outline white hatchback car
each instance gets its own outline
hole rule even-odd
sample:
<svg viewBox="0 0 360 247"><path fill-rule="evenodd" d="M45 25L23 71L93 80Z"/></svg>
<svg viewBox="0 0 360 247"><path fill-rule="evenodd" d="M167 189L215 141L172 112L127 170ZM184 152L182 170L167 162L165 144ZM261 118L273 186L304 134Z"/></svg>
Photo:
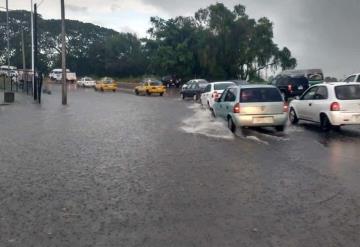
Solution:
<svg viewBox="0 0 360 247"><path fill-rule="evenodd" d="M95 80L91 79L93 78L88 77L85 77L81 78L78 82L77 80L77 85L83 87L95 87L96 83Z"/></svg>
<svg viewBox="0 0 360 247"><path fill-rule="evenodd" d="M360 82L360 73L356 74L354 74L347 77L344 81L345 82Z"/></svg>
<svg viewBox="0 0 360 247"><path fill-rule="evenodd" d="M212 82L214 83L209 83L205 89L204 93L202 93L200 98L201 102L202 105L208 107L211 111L213 108L213 106L216 100L220 98L225 89L231 86L235 86L235 83L233 82Z"/></svg>
<svg viewBox="0 0 360 247"><path fill-rule="evenodd" d="M293 100L290 104L290 112L289 117L292 124L297 124L299 120L303 120L318 123L325 132L333 128L338 129L344 125L360 125L360 83L356 83L336 82L337 83L322 84L318 84L308 89L300 98Z"/></svg>

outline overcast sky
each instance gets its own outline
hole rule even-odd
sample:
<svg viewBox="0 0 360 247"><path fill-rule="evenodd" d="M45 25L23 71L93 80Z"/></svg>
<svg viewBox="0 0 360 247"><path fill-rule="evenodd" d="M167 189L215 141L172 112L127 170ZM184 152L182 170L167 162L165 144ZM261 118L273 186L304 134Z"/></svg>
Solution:
<svg viewBox="0 0 360 247"><path fill-rule="evenodd" d="M67 7L67 19L74 19L92 23L120 31L132 32L140 36L145 36L150 24L148 19L152 16L159 16L163 18L168 18L180 15L187 16L192 15L200 8L204 8L213 3L222 2L230 7L240 3L247 7L247 13L253 18L257 19L263 16L270 18L274 24L275 41L280 47L287 46L298 60L298 68L322 68L326 75L341 77L351 73L360 72L360 0L236 0L125 0L65 0ZM60 0L44 0L39 9L44 18L60 18ZM12 9L30 9L30 0L11 0L8 6ZM5 6L5 0L1 0L1 6Z"/></svg>

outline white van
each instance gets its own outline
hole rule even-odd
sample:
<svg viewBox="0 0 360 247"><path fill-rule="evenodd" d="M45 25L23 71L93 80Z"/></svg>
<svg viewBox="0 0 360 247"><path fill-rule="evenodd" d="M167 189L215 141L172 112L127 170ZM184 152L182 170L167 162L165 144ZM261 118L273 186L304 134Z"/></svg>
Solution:
<svg viewBox="0 0 360 247"><path fill-rule="evenodd" d="M60 81L62 80L62 69L53 69L49 75L49 76L51 80ZM70 72L70 70L68 69L66 69L66 80L71 82L73 83L77 80L76 73Z"/></svg>
<svg viewBox="0 0 360 247"><path fill-rule="evenodd" d="M1 67L0 65L0 75L10 75L10 77L17 77L18 75L17 67L13 66L2 65Z"/></svg>

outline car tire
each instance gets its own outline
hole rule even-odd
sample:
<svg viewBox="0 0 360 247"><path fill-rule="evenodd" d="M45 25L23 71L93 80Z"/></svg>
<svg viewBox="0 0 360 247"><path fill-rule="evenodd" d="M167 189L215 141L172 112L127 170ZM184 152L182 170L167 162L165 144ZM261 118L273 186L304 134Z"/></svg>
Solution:
<svg viewBox="0 0 360 247"><path fill-rule="evenodd" d="M185 99L185 95L183 94L181 94L181 97L184 101Z"/></svg>
<svg viewBox="0 0 360 247"><path fill-rule="evenodd" d="M295 125L298 124L299 120L295 111L292 107L290 110L289 117L289 121L290 119L291 124Z"/></svg>
<svg viewBox="0 0 360 247"><path fill-rule="evenodd" d="M113 89L113 92L116 92L116 89Z"/></svg>
<svg viewBox="0 0 360 247"><path fill-rule="evenodd" d="M137 90L135 90L135 94L138 95L139 95L139 91Z"/></svg>
<svg viewBox="0 0 360 247"><path fill-rule="evenodd" d="M160 93L160 96L163 96L163 93Z"/></svg>
<svg viewBox="0 0 360 247"><path fill-rule="evenodd" d="M150 91L147 90L146 93L149 97L151 95Z"/></svg>
<svg viewBox="0 0 360 247"><path fill-rule="evenodd" d="M326 132L330 131L330 130L332 126L329 119L328 118L325 114L324 114L320 116L320 126L322 130L322 131Z"/></svg>
<svg viewBox="0 0 360 247"><path fill-rule="evenodd" d="M101 90L99 91L104 92L104 89L102 88L99 89Z"/></svg>
<svg viewBox="0 0 360 247"><path fill-rule="evenodd" d="M236 127L231 117L228 117L228 127L231 132L234 133L236 132Z"/></svg>
<svg viewBox="0 0 360 247"><path fill-rule="evenodd" d="M276 131L281 132L283 132L285 130L285 126L275 126Z"/></svg>

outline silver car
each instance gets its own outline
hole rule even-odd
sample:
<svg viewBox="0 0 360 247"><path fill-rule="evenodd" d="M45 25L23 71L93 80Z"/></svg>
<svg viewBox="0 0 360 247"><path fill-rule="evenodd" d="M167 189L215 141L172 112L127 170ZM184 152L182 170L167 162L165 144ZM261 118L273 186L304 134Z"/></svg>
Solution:
<svg viewBox="0 0 360 247"><path fill-rule="evenodd" d="M237 127L275 127L277 131L284 131L288 117L288 107L283 98L280 92L276 87L268 85L244 85L240 86L234 86L227 88L219 99L214 103L213 112L216 117L221 117L227 120L229 129L233 132L235 132Z"/></svg>

